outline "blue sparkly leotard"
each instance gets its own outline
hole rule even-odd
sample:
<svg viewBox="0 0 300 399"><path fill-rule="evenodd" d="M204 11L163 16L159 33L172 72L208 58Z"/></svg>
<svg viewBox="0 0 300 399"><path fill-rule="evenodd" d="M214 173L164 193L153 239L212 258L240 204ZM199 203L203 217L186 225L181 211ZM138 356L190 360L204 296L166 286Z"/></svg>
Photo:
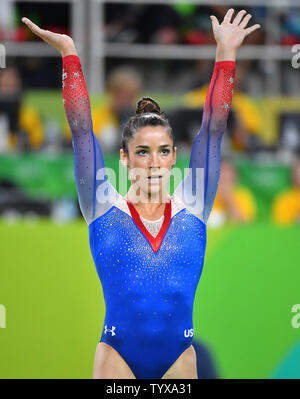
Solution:
<svg viewBox="0 0 300 399"><path fill-rule="evenodd" d="M221 138L225 129L232 98L235 69L235 62L231 61L216 62L205 102L201 128L193 143L189 167L190 172L178 186L165 207L163 223L157 236L153 237L145 227L132 203L126 201L114 188L107 178L100 146L93 132L89 98L79 58L73 55L63 57L63 100L72 135L75 175L80 207L89 228L90 248L103 289L106 307L106 313L100 342L106 343L115 349L128 364L136 378L161 378L174 362L192 343L194 333L193 324L193 305L196 290L202 270L206 244L206 223L213 205L219 179Z"/></svg>

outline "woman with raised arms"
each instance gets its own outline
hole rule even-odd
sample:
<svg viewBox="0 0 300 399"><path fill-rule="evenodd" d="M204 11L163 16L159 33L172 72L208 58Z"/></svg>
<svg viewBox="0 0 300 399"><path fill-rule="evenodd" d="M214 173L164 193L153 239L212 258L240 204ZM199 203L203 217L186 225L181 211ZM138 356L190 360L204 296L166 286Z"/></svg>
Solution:
<svg viewBox="0 0 300 399"><path fill-rule="evenodd" d="M257 24L247 28L251 15L244 10L240 11L233 18L234 10L229 8L221 24L215 16L211 16L213 33L217 44L215 63L205 102L201 128L194 138L189 165L189 173L180 183L171 197L166 189L172 168L175 164L177 152L171 127L156 101L146 97L138 101L136 112L125 125L122 135L120 157L122 164L128 168L131 185L125 197L121 196L108 180L100 146L93 132L89 97L79 57L71 37L41 29L27 18L22 18L23 22L38 36L61 53L63 62L62 84L64 106L72 134L76 183L81 211L88 226L91 251L103 289L106 307L106 313L100 341L96 349L93 378L197 378L196 355L192 343L194 333L193 324L193 307L195 294L202 270L206 245L206 224L212 208L219 181L221 139L225 130L233 93L235 72L236 52L246 36L261 26Z"/></svg>

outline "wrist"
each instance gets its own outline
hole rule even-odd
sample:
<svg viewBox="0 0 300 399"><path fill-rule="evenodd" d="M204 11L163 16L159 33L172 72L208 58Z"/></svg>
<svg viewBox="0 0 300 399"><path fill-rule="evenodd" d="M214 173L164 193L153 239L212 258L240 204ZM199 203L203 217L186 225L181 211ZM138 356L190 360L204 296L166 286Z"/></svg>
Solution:
<svg viewBox="0 0 300 399"><path fill-rule="evenodd" d="M236 48L229 47L225 45L217 44L216 57L216 61L236 61Z"/></svg>
<svg viewBox="0 0 300 399"><path fill-rule="evenodd" d="M61 51L61 56L64 57L70 55L74 55L78 56L78 54L75 47L68 47L70 48L66 48L62 50Z"/></svg>

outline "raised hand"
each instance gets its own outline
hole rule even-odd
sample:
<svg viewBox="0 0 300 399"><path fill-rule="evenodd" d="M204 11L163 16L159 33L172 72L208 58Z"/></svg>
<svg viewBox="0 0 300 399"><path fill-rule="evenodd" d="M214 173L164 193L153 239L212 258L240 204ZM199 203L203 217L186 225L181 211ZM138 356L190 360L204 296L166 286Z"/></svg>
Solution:
<svg viewBox="0 0 300 399"><path fill-rule="evenodd" d="M232 17L234 13L234 9L230 8L227 12L221 24L220 25L217 18L213 15L210 16L212 22L212 26L215 39L218 45L228 48L236 49L241 46L245 37L254 31L261 27L258 23L250 27L246 28L247 25L252 16L244 10L239 11L231 23Z"/></svg>
<svg viewBox="0 0 300 399"><path fill-rule="evenodd" d="M64 34L60 34L52 32L51 31L42 29L39 27L29 19L23 16L22 22L27 25L30 30L36 35L60 52L63 56L71 54L77 54L73 40L70 36Z"/></svg>

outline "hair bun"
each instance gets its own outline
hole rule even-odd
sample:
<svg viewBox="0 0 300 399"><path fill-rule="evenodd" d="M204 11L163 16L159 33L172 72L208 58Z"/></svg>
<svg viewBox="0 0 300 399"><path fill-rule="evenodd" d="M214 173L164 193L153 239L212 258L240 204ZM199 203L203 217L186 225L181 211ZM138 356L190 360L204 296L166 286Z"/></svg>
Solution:
<svg viewBox="0 0 300 399"><path fill-rule="evenodd" d="M160 115L161 115L160 107L156 101L149 97L143 97L142 99L138 101L136 108L136 115L140 115L146 113L154 113Z"/></svg>

